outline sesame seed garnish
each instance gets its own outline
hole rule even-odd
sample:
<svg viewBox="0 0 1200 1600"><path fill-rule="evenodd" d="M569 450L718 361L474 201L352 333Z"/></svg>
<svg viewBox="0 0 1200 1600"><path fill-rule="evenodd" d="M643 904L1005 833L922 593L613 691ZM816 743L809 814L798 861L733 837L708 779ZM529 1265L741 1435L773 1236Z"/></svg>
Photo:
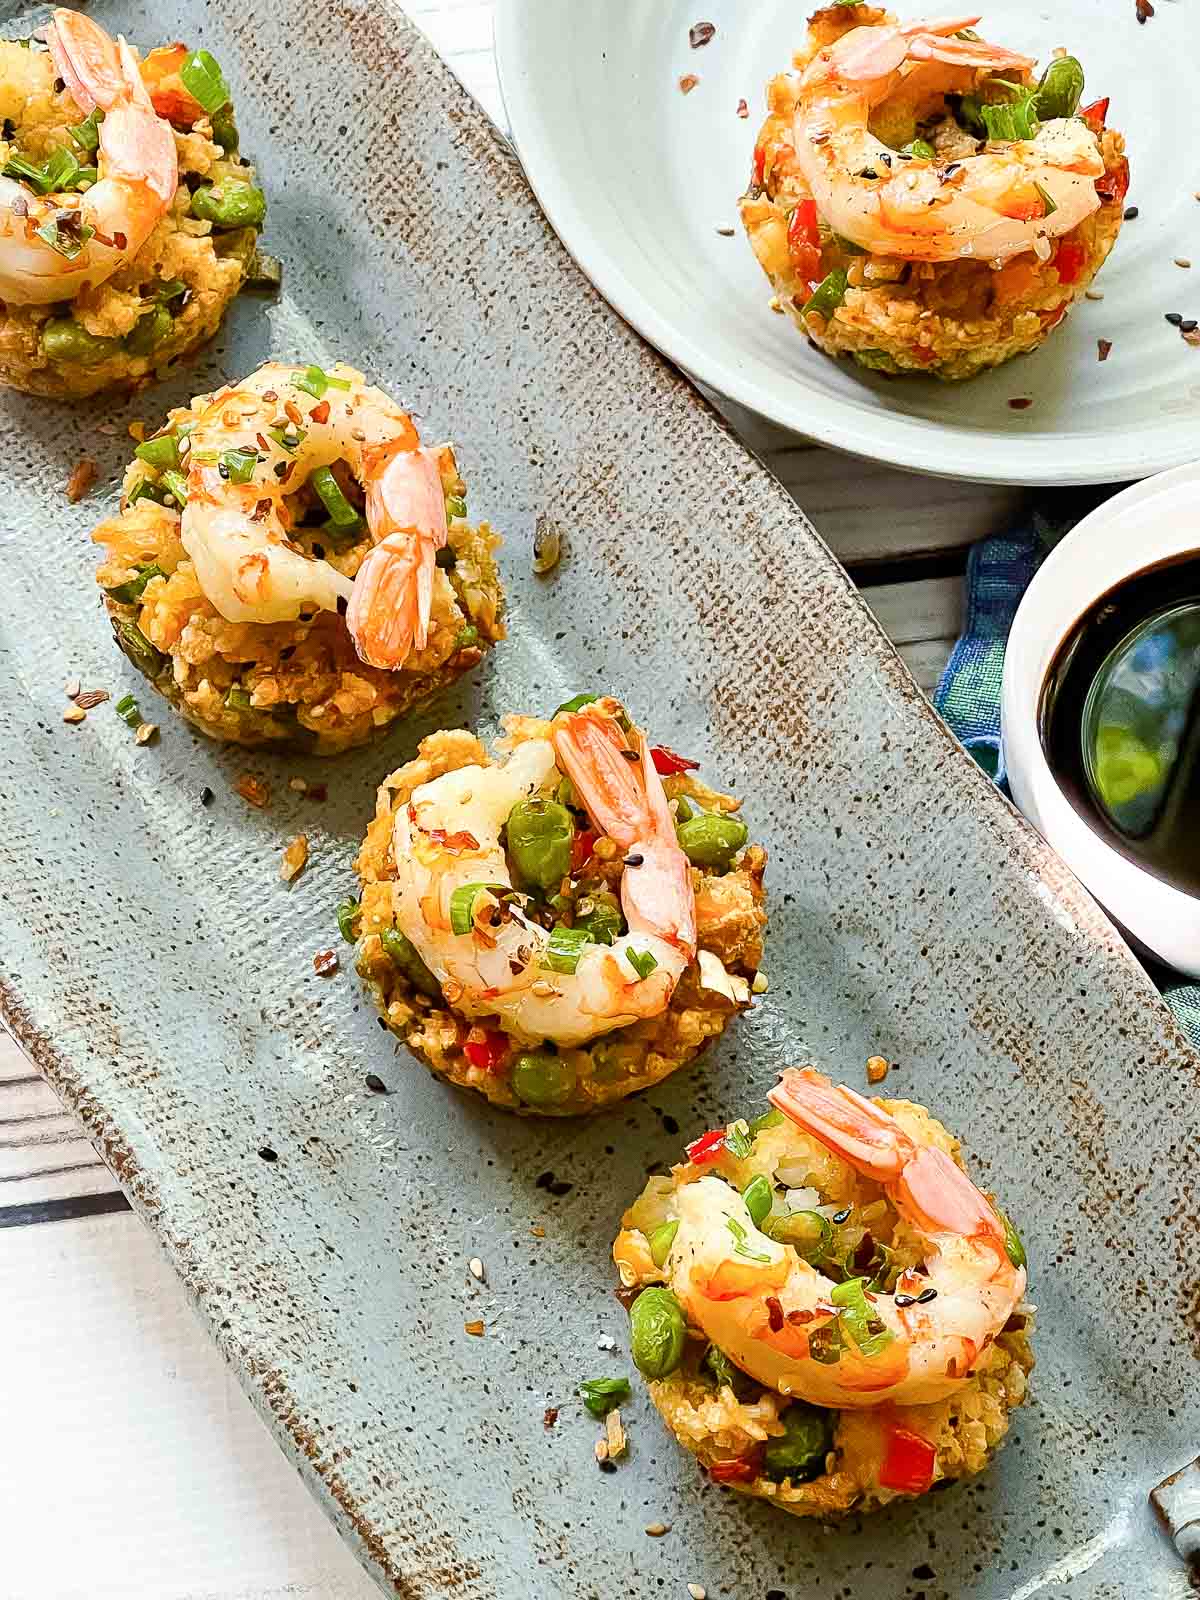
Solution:
<svg viewBox="0 0 1200 1600"><path fill-rule="evenodd" d="M1100 290L1090 288L1085 291L1085 298L1092 301L1100 301L1104 299L1104 292Z"/></svg>
<svg viewBox="0 0 1200 1600"><path fill-rule="evenodd" d="M718 226L715 231L720 237L734 237L735 233L734 228L726 226Z"/></svg>
<svg viewBox="0 0 1200 1600"><path fill-rule="evenodd" d="M64 687L64 692L67 698L73 700L77 698L83 690L79 678L68 680Z"/></svg>
<svg viewBox="0 0 1200 1600"><path fill-rule="evenodd" d="M548 1430L553 1428L558 1420L559 1412L559 1408L551 1406L545 1409L543 1419L543 1425Z"/></svg>
<svg viewBox="0 0 1200 1600"><path fill-rule="evenodd" d="M97 463L85 457L77 463L72 472L66 488L66 496L72 503L76 503L86 495L94 484L99 474Z"/></svg>
<svg viewBox="0 0 1200 1600"><path fill-rule="evenodd" d="M340 963L337 953L330 948L315 954L312 959L313 969L316 974L322 976L331 975L337 971Z"/></svg>
<svg viewBox="0 0 1200 1600"><path fill-rule="evenodd" d="M472 1257L467 1265L473 1278L480 1282L485 1281L485 1270L481 1259L477 1257Z"/></svg>
<svg viewBox="0 0 1200 1600"><path fill-rule="evenodd" d="M1185 335L1189 334L1196 330L1198 324L1196 319L1192 318L1182 320L1179 324L1180 332Z"/></svg>
<svg viewBox="0 0 1200 1600"><path fill-rule="evenodd" d="M753 993L760 994L767 992L769 985L769 981L765 972L759 970L755 974L751 987Z"/></svg>
<svg viewBox="0 0 1200 1600"><path fill-rule="evenodd" d="M889 1064L885 1058L878 1056L873 1056L867 1059L866 1068L867 1079L872 1085L882 1082L887 1076L889 1069Z"/></svg>
<svg viewBox="0 0 1200 1600"><path fill-rule="evenodd" d="M1033 403L1031 398L1027 397L1015 397L1009 399L1008 404L1011 409L1018 410L1028 409Z"/></svg>
<svg viewBox="0 0 1200 1600"><path fill-rule="evenodd" d="M154 740L160 731L158 725L150 722L140 722L135 731L135 743L139 745L145 745Z"/></svg>
<svg viewBox="0 0 1200 1600"><path fill-rule="evenodd" d="M684 95L690 94L700 81L698 75L689 73L680 77L679 82L679 88Z"/></svg>
<svg viewBox="0 0 1200 1600"><path fill-rule="evenodd" d="M1123 212L1123 219L1127 221L1136 219L1139 215L1139 207L1135 205L1128 205Z"/></svg>
<svg viewBox="0 0 1200 1600"><path fill-rule="evenodd" d="M1135 0L1135 13L1137 21L1140 25L1144 25L1148 19L1155 15L1155 7L1151 0Z"/></svg>
<svg viewBox="0 0 1200 1600"><path fill-rule="evenodd" d="M485 1333L485 1325L482 1320L478 1319L464 1323L464 1328L466 1333L474 1337L482 1337Z"/></svg>
<svg viewBox="0 0 1200 1600"><path fill-rule="evenodd" d="M286 882L292 881L304 867L308 859L308 841L306 835L302 834L292 840L283 851L280 864L280 876Z"/></svg>
<svg viewBox="0 0 1200 1600"><path fill-rule="evenodd" d="M86 711L77 705L72 704L65 708L62 714L62 720L69 724L78 724L86 720Z"/></svg>
<svg viewBox="0 0 1200 1600"><path fill-rule="evenodd" d="M1181 269L1190 269L1192 265L1191 259L1176 256L1174 259L1174 264Z"/></svg>
<svg viewBox="0 0 1200 1600"><path fill-rule="evenodd" d="M656 1521L646 1525L644 1530L647 1535L651 1537L662 1537L670 1531L670 1525L660 1521Z"/></svg>
<svg viewBox="0 0 1200 1600"><path fill-rule="evenodd" d="M698 1583L691 1582L687 1584L687 1592L691 1600L707 1600L707 1592L704 1586Z"/></svg>
<svg viewBox="0 0 1200 1600"><path fill-rule="evenodd" d="M714 24L706 21L695 23L689 30L689 43L692 49L700 48L708 44L716 34L716 28Z"/></svg>
<svg viewBox="0 0 1200 1600"><path fill-rule="evenodd" d="M364 1081L366 1086L372 1093L385 1094L389 1092L386 1084L375 1072L370 1072L365 1075Z"/></svg>
<svg viewBox="0 0 1200 1600"><path fill-rule="evenodd" d="M736 111L737 116L742 119L748 118L749 114L749 109L747 101L744 98L739 100Z"/></svg>
<svg viewBox="0 0 1200 1600"><path fill-rule="evenodd" d="M1098 359L1101 363L1107 360L1112 348L1112 341L1103 338L1097 339L1097 349Z"/></svg>
<svg viewBox="0 0 1200 1600"><path fill-rule="evenodd" d="M89 689L78 692L75 697L76 702L83 710L89 710L106 701L110 698L109 692L102 689Z"/></svg>
<svg viewBox="0 0 1200 1600"><path fill-rule="evenodd" d="M1169 312L1164 315L1165 321L1173 326L1178 327L1182 324L1183 320L1182 314L1177 312Z"/></svg>

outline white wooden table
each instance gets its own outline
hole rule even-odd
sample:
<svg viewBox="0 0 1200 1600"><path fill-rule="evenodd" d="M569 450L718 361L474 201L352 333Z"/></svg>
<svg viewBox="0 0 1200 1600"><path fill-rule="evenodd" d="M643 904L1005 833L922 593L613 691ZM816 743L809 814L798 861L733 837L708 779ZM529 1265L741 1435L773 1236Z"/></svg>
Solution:
<svg viewBox="0 0 1200 1600"><path fill-rule="evenodd" d="M0 1600L368 1600L377 1593L317 1510L200 1329L176 1280L84 1135L12 1043L0 1032L0 1369L9 1379L3 1403L4 1445L0 1453ZM921 685L933 687L957 627L965 545L1012 522L1023 507L1020 491L975 488L918 479L816 448L734 408L725 408L737 431L769 462L848 566ZM492 53L491 4L460 0L410 0L409 11L492 116L504 124Z"/></svg>

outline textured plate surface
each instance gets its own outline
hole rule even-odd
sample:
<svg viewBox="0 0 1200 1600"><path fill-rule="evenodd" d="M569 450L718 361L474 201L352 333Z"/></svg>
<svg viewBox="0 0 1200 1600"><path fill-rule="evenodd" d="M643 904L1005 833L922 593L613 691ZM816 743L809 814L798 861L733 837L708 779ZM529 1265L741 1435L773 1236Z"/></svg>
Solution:
<svg viewBox="0 0 1200 1600"><path fill-rule="evenodd" d="M982 33L1045 60L1058 45L1080 56L1090 97L1111 94L1111 123L1126 133L1139 218L1127 225L1096 283L1106 298L1081 304L1038 352L964 384L873 376L809 350L792 323L769 309L770 288L741 230L735 202L746 186L768 78L786 69L803 36L806 11L785 0L712 0L700 9L690 0L615 0L589 9L586 26L565 28L560 0L497 0L497 52L506 107L522 161L548 214L574 256L611 302L656 345L703 382L789 427L836 446L934 474L981 481L1022 483L1111 482L1178 464L1195 456L1200 394L1200 358L1162 318L1167 310L1200 317L1200 170L1194 152L1191 88L1200 72L1200 29L1188 4L1165 3L1140 27L1131 0L1013 0L984 14ZM703 49L689 49L688 28L702 16L716 25L716 37ZM690 71L701 81L684 97L677 80ZM1106 364L1098 365L1097 338L1114 345ZM923 14L917 0L895 8L906 17ZM1013 397L1032 398L1029 409L1014 411L1007 403ZM1197 258L1192 271L1175 266L1174 257ZM743 96L751 109L747 120L735 115ZM719 226L735 226L734 238L718 236Z"/></svg>
<svg viewBox="0 0 1200 1600"><path fill-rule="evenodd" d="M238 86L242 124L273 197L269 236L287 262L286 294L267 312L245 299L205 363L107 415L0 399L6 505L2 525L0 876L5 1014L93 1134L181 1273L214 1335L305 1477L384 1584L419 1600L678 1594L689 1581L748 1600L910 1592L1020 1598L1035 1593L1116 1596L1133 1570L1154 1593L1173 1593L1175 1556L1152 1528L1146 1491L1196 1452L1195 1061L1098 911L951 741L794 503L585 283L549 231L512 159L415 33L393 12L286 0L269 29L187 9L101 6L101 19L137 39L187 36L212 48ZM601 1477L573 1388L582 1377L631 1370L607 1255L618 1216L652 1164L676 1158L684 1135L756 1105L781 1065L812 1058L855 1082L875 1049L899 1063L887 1087L937 1106L1025 1227L1043 1324L1036 1392L996 1470L977 1484L830 1534L705 1486L638 1397L629 1409L632 1459ZM739 793L771 854L770 994L698 1069L585 1126L517 1121L445 1090L393 1049L350 974L314 976L379 778L428 727L555 703L583 687L611 688ZM431 434L459 440L473 508L507 530L512 637L482 678L379 751L328 764L256 759L211 746L166 717L160 744L139 749L108 704L75 729L60 721L68 678L148 695L113 649L93 586L88 526L113 500L127 421L257 364L268 352L322 362L345 354L419 409ZM534 516L566 529L567 557L548 580L530 573ZM102 487L72 508L61 488L81 453L103 464ZM304 828L312 862L290 891L277 877L281 845ZM271 782L272 808L252 811L231 787L249 769ZM323 805L288 790L294 772L331 785ZM487 1264L485 1289L465 1272L471 1255ZM373 1069L393 1093L365 1092Z"/></svg>

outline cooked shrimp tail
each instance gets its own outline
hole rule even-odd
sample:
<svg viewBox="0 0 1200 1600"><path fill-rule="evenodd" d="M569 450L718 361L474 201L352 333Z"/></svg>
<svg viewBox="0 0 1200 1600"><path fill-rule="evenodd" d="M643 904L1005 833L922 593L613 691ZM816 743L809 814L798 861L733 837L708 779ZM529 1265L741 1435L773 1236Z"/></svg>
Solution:
<svg viewBox="0 0 1200 1600"><path fill-rule="evenodd" d="M347 613L347 624L360 658L377 668L390 669L401 665L413 647L423 649L427 643L437 551L447 543L448 531L444 495L435 456L426 450L407 448L403 442L394 442L375 452L364 452L368 483L366 495L368 523L378 542L360 567Z"/></svg>

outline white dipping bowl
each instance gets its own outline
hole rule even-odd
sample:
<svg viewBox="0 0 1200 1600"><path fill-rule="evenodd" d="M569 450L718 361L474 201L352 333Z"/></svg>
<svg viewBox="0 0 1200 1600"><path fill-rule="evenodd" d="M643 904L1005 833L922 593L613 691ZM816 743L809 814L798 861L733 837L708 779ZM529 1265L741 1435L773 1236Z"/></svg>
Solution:
<svg viewBox="0 0 1200 1600"><path fill-rule="evenodd" d="M1200 979L1200 898L1178 890L1124 856L1074 807L1049 766L1039 733L1039 710L1047 675L1063 643L1090 608L1116 586L1166 560L1200 553L1200 461L1154 476L1120 493L1083 519L1043 563L1019 606L1007 645L1002 692L1002 744L1014 802L1121 927L1151 955L1187 976Z"/></svg>

